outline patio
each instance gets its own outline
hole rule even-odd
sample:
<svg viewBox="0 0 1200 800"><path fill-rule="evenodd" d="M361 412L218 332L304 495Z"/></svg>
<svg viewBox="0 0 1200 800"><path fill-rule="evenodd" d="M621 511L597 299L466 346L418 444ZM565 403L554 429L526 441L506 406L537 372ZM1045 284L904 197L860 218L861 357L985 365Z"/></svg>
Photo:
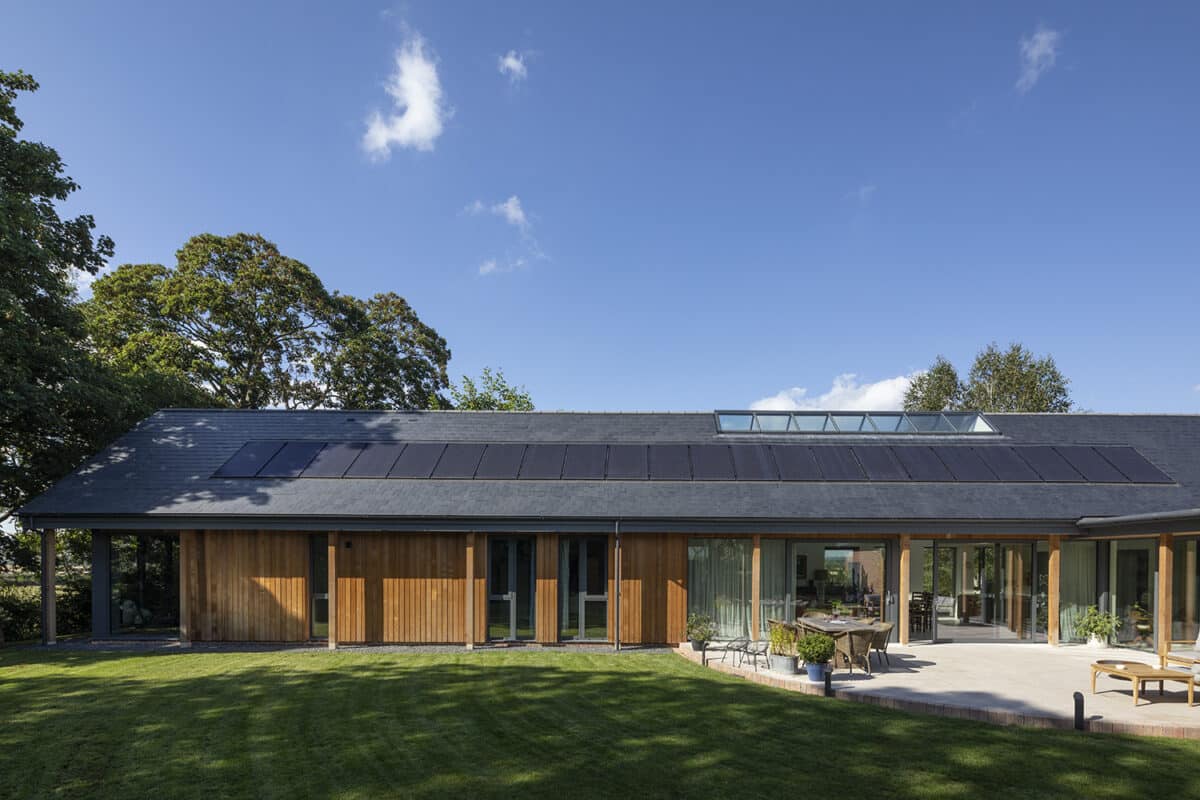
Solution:
<svg viewBox="0 0 1200 800"><path fill-rule="evenodd" d="M1074 722L1074 692L1083 693L1086 730L1200 739L1200 705L1188 708L1185 684L1167 682L1160 697L1156 683L1134 707L1130 682L1101 675L1097 681L1097 694L1092 695L1090 665L1101 658L1139 661L1157 666L1157 655L1128 649L1094 649L1078 646L1053 647L1039 644L973 643L898 645L894 643L888 649L891 665L875 663L872 675L840 668L832 674L832 687L837 698L918 712L973 719L1000 724L1071 729ZM732 667L733 653L722 664L720 651L709 655L709 667L769 685L812 694L823 694L823 685L810 683L805 674L789 675L770 671L761 660L757 673L748 661L739 668ZM685 644L676 651L686 658L699 662L702 656Z"/></svg>

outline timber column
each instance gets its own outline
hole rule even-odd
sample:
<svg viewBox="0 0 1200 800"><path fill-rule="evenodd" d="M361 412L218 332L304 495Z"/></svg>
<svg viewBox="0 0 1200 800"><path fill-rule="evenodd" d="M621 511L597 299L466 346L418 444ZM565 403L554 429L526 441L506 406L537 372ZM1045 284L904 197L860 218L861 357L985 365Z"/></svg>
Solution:
<svg viewBox="0 0 1200 800"><path fill-rule="evenodd" d="M1055 646L1060 645L1060 586L1061 554L1061 536L1049 536L1047 590L1047 640L1050 645Z"/></svg>
<svg viewBox="0 0 1200 800"><path fill-rule="evenodd" d="M51 646L56 644L56 532L51 529L41 531L41 613L42 641L44 645Z"/></svg>
<svg viewBox="0 0 1200 800"><path fill-rule="evenodd" d="M327 639L329 649L336 649L338 640L337 621L337 572L338 534L331 531L328 535L328 560L327 571L328 575L327 598L328 630Z"/></svg>
<svg viewBox="0 0 1200 800"><path fill-rule="evenodd" d="M898 641L901 645L909 644L910 622L910 567L911 535L901 535L899 543L899 577L898 602L899 606L898 619L899 634Z"/></svg>
<svg viewBox="0 0 1200 800"><path fill-rule="evenodd" d="M1173 560L1174 536L1170 534L1163 534L1158 537L1158 588L1156 600L1157 634L1157 648L1160 656L1164 656L1169 652L1172 636L1173 604Z"/></svg>

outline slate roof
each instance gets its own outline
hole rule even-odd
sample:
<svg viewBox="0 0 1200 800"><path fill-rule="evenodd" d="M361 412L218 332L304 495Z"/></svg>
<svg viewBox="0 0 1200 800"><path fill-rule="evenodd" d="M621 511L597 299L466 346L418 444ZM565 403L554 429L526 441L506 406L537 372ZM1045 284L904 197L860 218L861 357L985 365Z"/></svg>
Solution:
<svg viewBox="0 0 1200 800"><path fill-rule="evenodd" d="M29 527L247 528L476 529L608 530L618 518L625 530L751 530L868 532L1070 532L1078 520L1200 508L1200 415L987 414L1001 434L988 440L1015 445L1129 445L1176 481L1169 484L870 482L501 480L216 478L212 475L249 440L579 443L696 444L749 442L834 444L829 435L718 434L712 413L402 412L165 410L157 412L19 511ZM850 434L836 436L836 444L954 443L955 436L887 438ZM978 436L960 439L978 445Z"/></svg>

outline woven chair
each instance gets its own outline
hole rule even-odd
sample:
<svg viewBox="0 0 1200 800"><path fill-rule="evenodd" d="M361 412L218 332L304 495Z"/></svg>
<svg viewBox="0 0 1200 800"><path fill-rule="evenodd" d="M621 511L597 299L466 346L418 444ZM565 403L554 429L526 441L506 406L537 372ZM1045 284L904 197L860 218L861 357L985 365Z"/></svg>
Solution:
<svg viewBox="0 0 1200 800"><path fill-rule="evenodd" d="M876 630L855 630L842 637L848 641L849 658L848 656L851 675L855 663L861 664L869 676L871 672L870 653Z"/></svg>
<svg viewBox="0 0 1200 800"><path fill-rule="evenodd" d="M890 659L887 653L887 649L890 639L894 624L889 622L878 626L873 636L872 645L874 652L882 655L882 660L890 666Z"/></svg>

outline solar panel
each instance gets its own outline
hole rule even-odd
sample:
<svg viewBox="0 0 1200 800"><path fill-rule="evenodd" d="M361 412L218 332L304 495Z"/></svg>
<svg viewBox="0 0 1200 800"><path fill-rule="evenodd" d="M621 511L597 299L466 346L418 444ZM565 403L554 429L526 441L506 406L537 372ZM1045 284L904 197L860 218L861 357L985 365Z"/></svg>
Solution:
<svg viewBox="0 0 1200 800"><path fill-rule="evenodd" d="M934 482L949 481L953 479L946 466L929 446L912 445L910 446L894 446L890 449L910 478L915 481L927 481Z"/></svg>
<svg viewBox="0 0 1200 800"><path fill-rule="evenodd" d="M823 478L830 481L848 481L863 480L864 474L849 446L820 446L812 448L813 455Z"/></svg>
<svg viewBox="0 0 1200 800"><path fill-rule="evenodd" d="M992 473L1002 482L1038 482L1041 478L1027 463L1017 456L1012 447L1004 446L977 446L974 450Z"/></svg>
<svg viewBox="0 0 1200 800"><path fill-rule="evenodd" d="M1019 456L1028 463L1040 476L1045 482L1082 482L1083 478L1067 461L1050 446L1026 446L1015 449Z"/></svg>
<svg viewBox="0 0 1200 800"><path fill-rule="evenodd" d="M770 449L778 468L780 479L786 481L818 481L822 479L821 472L810 448L805 446L791 445L773 445Z"/></svg>
<svg viewBox="0 0 1200 800"><path fill-rule="evenodd" d="M446 447L444 443L409 443L390 467L387 473L387 477L397 479L428 479Z"/></svg>
<svg viewBox="0 0 1200 800"><path fill-rule="evenodd" d="M566 446L559 444L530 444L526 450L525 457L520 469L519 478L524 479L557 479L562 478ZM603 467L603 457L601 459L601 476Z"/></svg>
<svg viewBox="0 0 1200 800"><path fill-rule="evenodd" d="M1155 466L1140 453L1132 447L1124 446L1098 446L1093 448L1102 456L1116 467L1133 482L1140 483L1174 483L1173 479Z"/></svg>
<svg viewBox="0 0 1200 800"><path fill-rule="evenodd" d="M607 477L611 479L636 479L643 480L647 478L647 447L643 445L610 445L608 454Z"/></svg>
<svg viewBox="0 0 1200 800"><path fill-rule="evenodd" d="M526 446L522 444L489 444L484 451L475 474L476 479L516 479L524 456Z"/></svg>
<svg viewBox="0 0 1200 800"><path fill-rule="evenodd" d="M965 446L933 446L933 452L946 466L955 480L962 482L993 482L997 480L996 475L992 472L973 448Z"/></svg>
<svg viewBox="0 0 1200 800"><path fill-rule="evenodd" d="M214 473L213 477L220 478L254 477L263 466L286 444L280 441L248 441Z"/></svg>
<svg viewBox="0 0 1200 800"><path fill-rule="evenodd" d="M733 480L735 474L728 445L692 445L690 448L692 475L695 480Z"/></svg>
<svg viewBox="0 0 1200 800"><path fill-rule="evenodd" d="M292 441L286 443L266 464L257 474L257 477L268 478L298 478L314 457L324 446L324 442L302 441Z"/></svg>
<svg viewBox="0 0 1200 800"><path fill-rule="evenodd" d="M369 443L364 448L362 452L345 473L345 477L354 478L383 478L388 476L389 472L404 448L404 444L396 443Z"/></svg>
<svg viewBox="0 0 1200 800"><path fill-rule="evenodd" d="M567 445L563 464L562 475L563 479L602 480L605 476L606 461L608 456L608 446L600 444L584 444L582 445Z"/></svg>
<svg viewBox="0 0 1200 800"><path fill-rule="evenodd" d="M687 445L649 445L649 466L650 480L690 480L692 476Z"/></svg>
<svg viewBox="0 0 1200 800"><path fill-rule="evenodd" d="M893 455L889 447L882 446L858 446L851 449L870 480L885 481L908 481L908 475Z"/></svg>
<svg viewBox="0 0 1200 800"><path fill-rule="evenodd" d="M730 453L732 457L736 480L777 480L779 476L769 449L763 445L757 445L736 444L730 446Z"/></svg>
<svg viewBox="0 0 1200 800"><path fill-rule="evenodd" d="M1093 448L1086 446L1058 446L1054 449L1077 471L1089 482L1108 483L1126 483L1130 480L1123 473L1097 453Z"/></svg>
<svg viewBox="0 0 1200 800"><path fill-rule="evenodd" d="M359 456L366 445L360 442L337 442L326 444L303 471L302 477L309 478L341 478L347 470Z"/></svg>
<svg viewBox="0 0 1200 800"><path fill-rule="evenodd" d="M474 476L481 459L485 445L476 443L452 443L447 445L434 470L432 477L437 478L470 478Z"/></svg>

